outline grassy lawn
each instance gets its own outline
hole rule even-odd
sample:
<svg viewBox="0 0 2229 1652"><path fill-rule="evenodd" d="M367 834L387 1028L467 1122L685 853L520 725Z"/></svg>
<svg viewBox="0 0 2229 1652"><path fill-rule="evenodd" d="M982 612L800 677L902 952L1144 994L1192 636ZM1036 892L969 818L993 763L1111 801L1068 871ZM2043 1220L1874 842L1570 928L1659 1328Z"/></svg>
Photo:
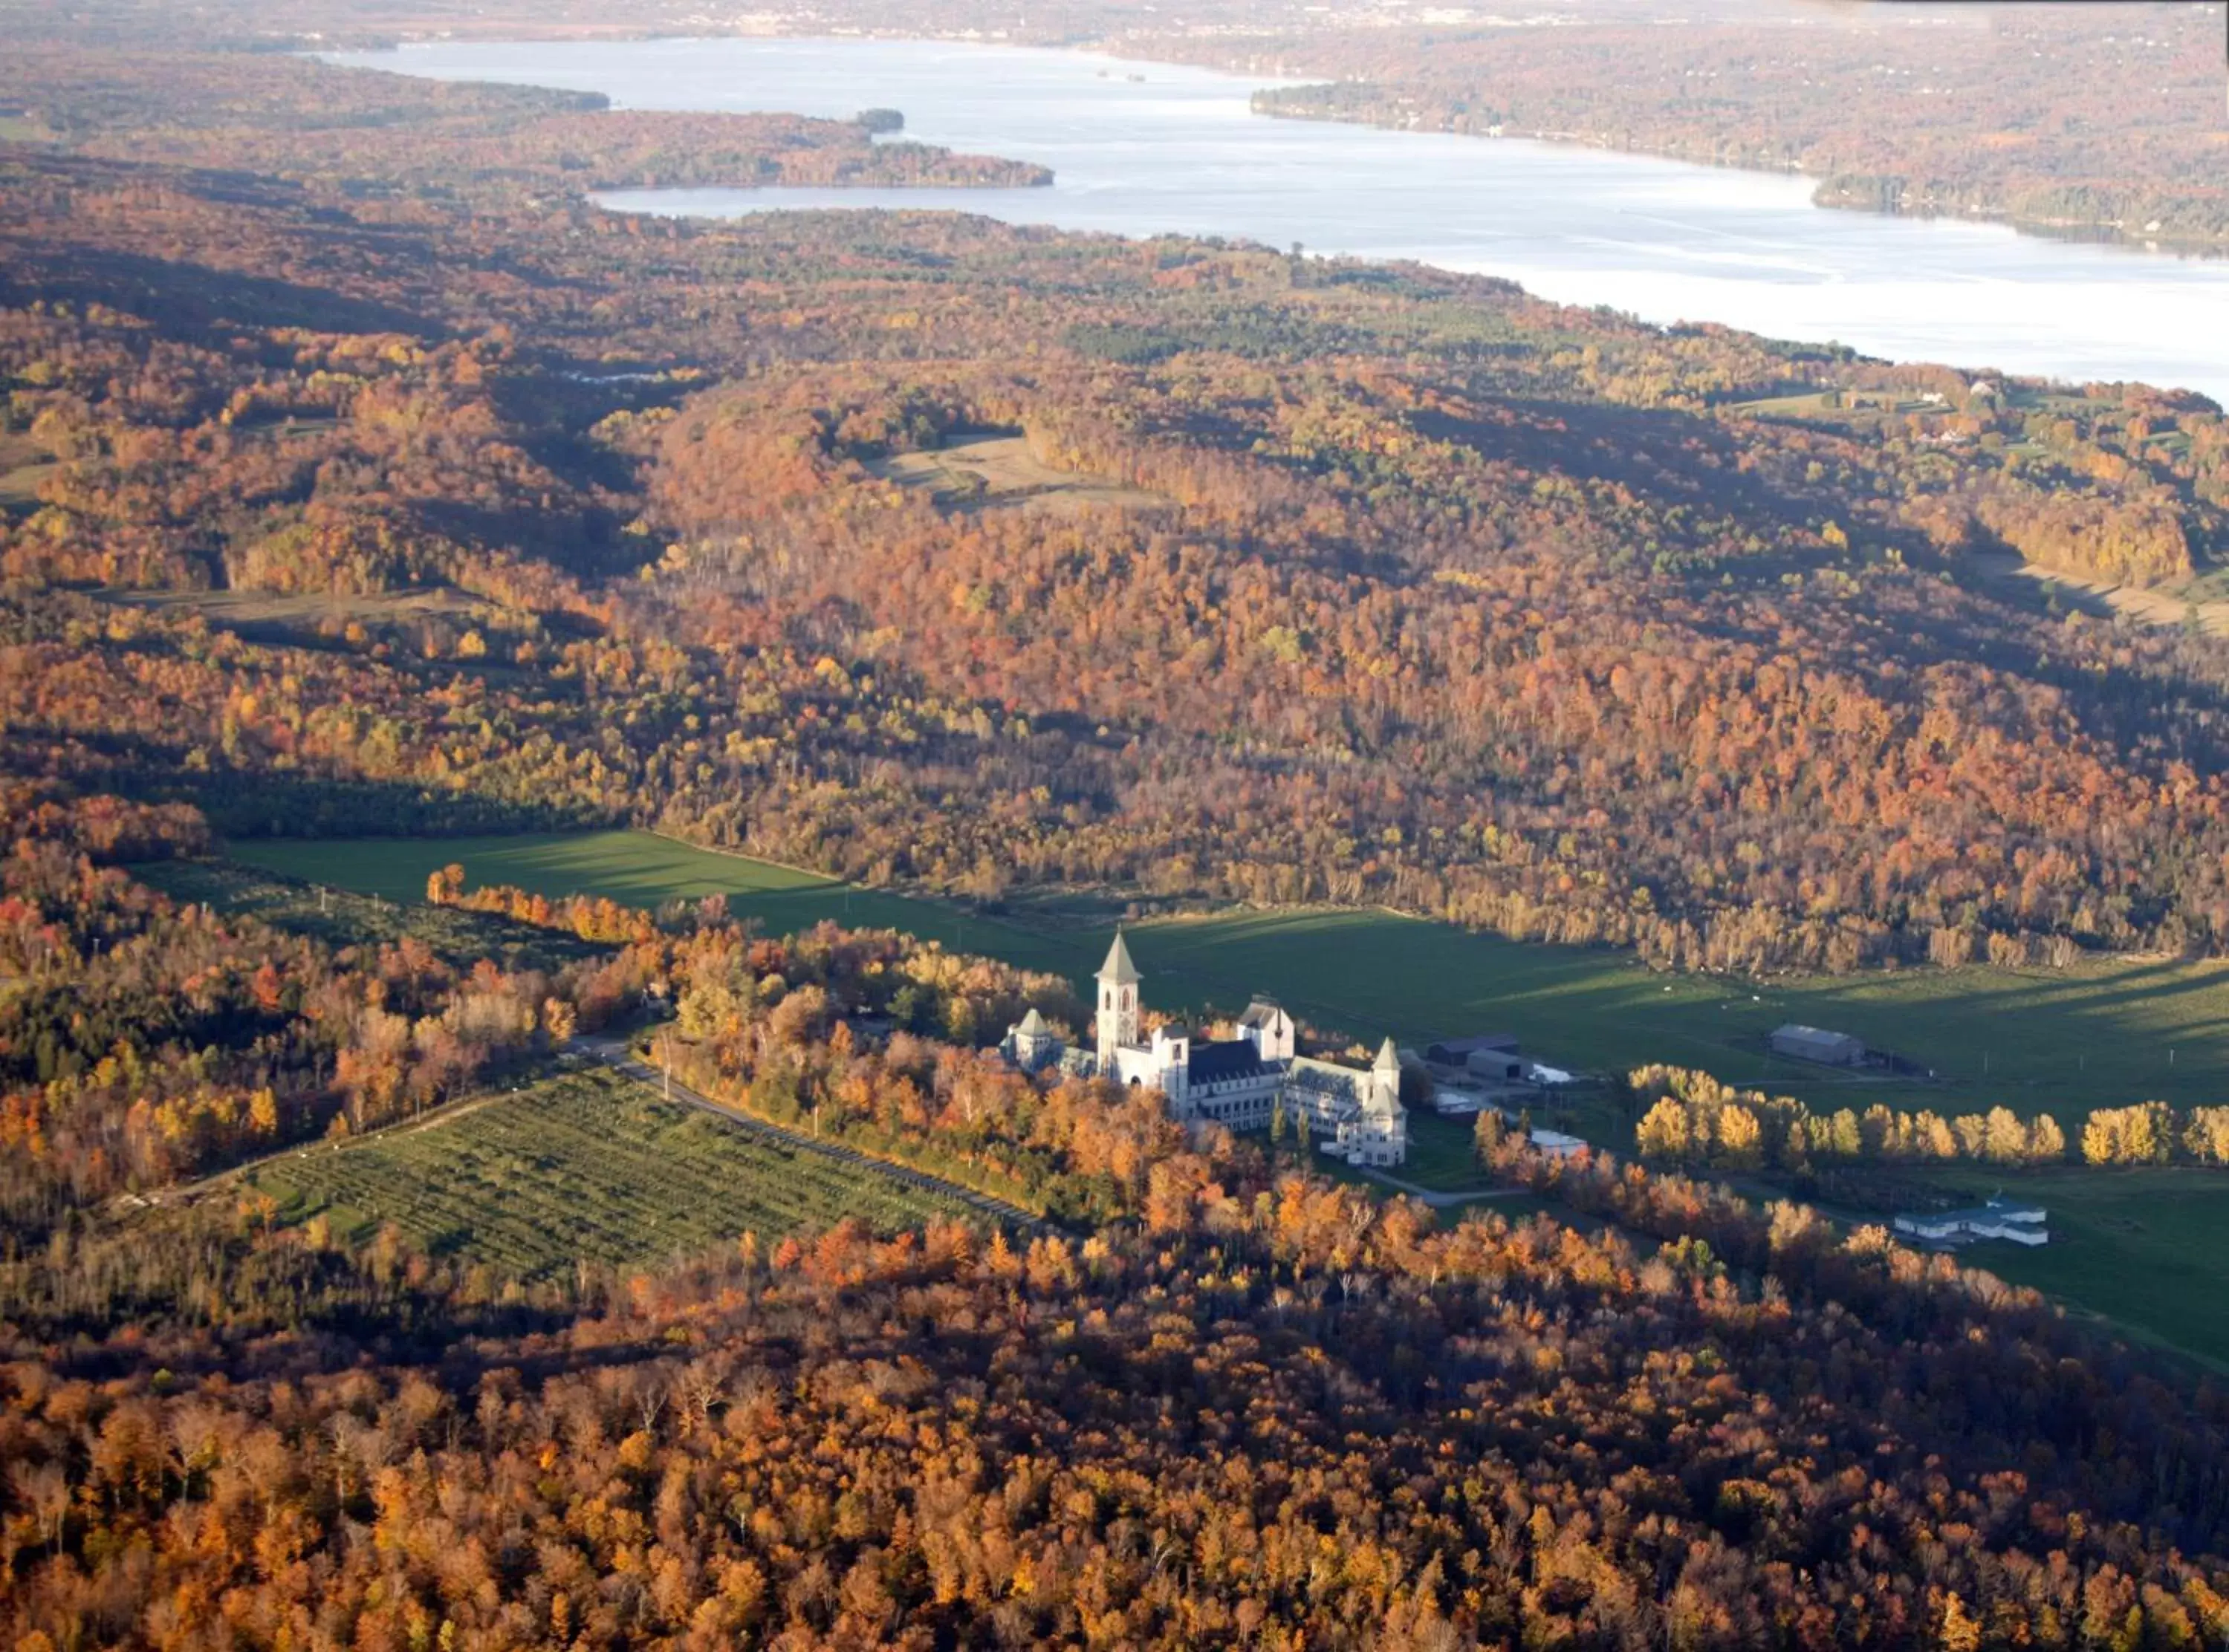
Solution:
<svg viewBox="0 0 2229 1652"><path fill-rule="evenodd" d="M1962 1112L2000 1104L2073 1122L2091 1107L2155 1098L2184 1106L2218 1100L2229 1090L2229 964L2173 960L2103 960L2059 973L1972 967L1756 983L1654 974L1612 951L1519 944L1385 912L1305 911L1153 921L1136 927L1132 945L1150 1006L1174 1010L1237 1009L1256 991L1274 995L1307 1021L1371 1041L1388 1033L1412 1046L1452 1032L1507 1031L1535 1058L1578 1072L1613 1073L1653 1060L1705 1068L1728 1080L1800 1095L1815 1107L1892 1104ZM230 844L234 857L296 876L411 901L421 898L427 874L455 860L475 883L512 882L553 895L594 892L639 906L719 892L778 933L824 919L900 929L1082 982L1103 957L1110 931L1103 919L1045 912L1036 924L977 918L937 902L868 890L632 831L580 835L421 840L261 840ZM1764 1034L1789 1020L1844 1030L1935 1071L1937 1081L1856 1076L1769 1054ZM1583 1098L1571 1105L1576 1133L1622 1145L1623 1124Z"/></svg>
<svg viewBox="0 0 2229 1652"><path fill-rule="evenodd" d="M1452 1192L1481 1188L1489 1185L1489 1177L1478 1168L1474 1154L1473 1124L1470 1120L1446 1119L1431 1113L1412 1112L1409 1121L1409 1152L1404 1166L1391 1173L1402 1180L1436 1192Z"/></svg>
<svg viewBox="0 0 2229 1652"><path fill-rule="evenodd" d="M200 904L228 915L243 913L284 929L316 936L337 946L393 942L408 936L422 942L454 965L467 966L482 957L493 958L507 969L534 968L554 970L571 959L601 954L608 950L566 934L517 924L498 916L398 901L331 886L321 888L237 861L177 861L143 864L133 869L139 880L181 901Z"/></svg>
<svg viewBox="0 0 2229 1652"><path fill-rule="evenodd" d="M610 1073L594 1069L553 1077L427 1126L348 1143L317 1145L255 1168L246 1180L279 1202L281 1220L298 1223L323 1213L338 1239L359 1244L390 1221L425 1252L489 1263L504 1274L529 1281L562 1274L581 1258L608 1265L652 1264L730 1241L748 1229L768 1242L791 1233L819 1231L852 1215L886 1233L968 1213L965 1207L893 1180L870 1167L840 1162L746 1132Z"/></svg>
<svg viewBox="0 0 2229 1652"><path fill-rule="evenodd" d="M1368 1037L1388 1031L1407 1044L1452 1031L1507 1031L1534 1057L1576 1071L1616 1072L1652 1060L1705 1068L1729 1080L1801 1095L1815 1106L1888 1103L1964 1111L1998 1104L2073 1118L2093 1105L2155 1098L2183 1105L2219 1099L2229 1085L2229 964L2114 959L2059 974L1969 967L1757 983L1654 974L1609 951L1515 944L1385 912L1238 913L1145 925L1132 944L1149 1000L1241 1002L1250 988L1275 993L1300 1015ZM1771 1028L1793 1020L1844 1030L1937 1071L1937 1082L1858 1076L1771 1055L1763 1042Z"/></svg>
<svg viewBox="0 0 2229 1652"><path fill-rule="evenodd" d="M2061 974L1972 968L1752 983L1655 975L1611 951L1520 944L1380 912L1296 912L1155 921L1135 926L1131 943L1149 1004L1174 1010L1236 1009L1255 991L1275 995L1302 1018L1371 1041L1387 1032L1411 1045L1451 1032L1507 1030L1535 1057L1573 1070L1611 1073L1652 1060L1693 1066L1830 1107L1880 1101L1956 1112L2001 1104L2073 1122L2091 1106L2156 1098L2181 1105L2219 1102L2229 1089L2229 964L2168 960L2101 960ZM395 1219L427 1244L468 1245L512 1265L556 1266L556 1254L646 1260L752 1226L763 1233L842 1213L841 1199L778 1184L804 1204L768 1206L767 1184L703 1171L688 1156L634 1145L671 1129L691 1141L716 1123L606 1109L586 1145L557 1147L580 1109L571 1104L459 1120L455 1143L428 1135L260 1172L351 1224ZM825 919L899 928L1083 981L1104 955L1109 928L1088 908L1038 911L1035 924L1004 923L634 832L554 837L240 843L234 854L294 875L414 900L431 869L459 860L476 881L518 883L554 895L588 891L642 905L720 891L778 933ZM2229 1176L2194 1170L2099 1173L2072 1167L2020 1179L2017 1188L2050 1207L2054 1242L2039 1252L2001 1244L1975 1246L1971 1262L2123 1322L2135 1332L2229 1366L2229 1316L2214 1310L2229 1280ZM1770 1055L1763 1035L1788 1020L1840 1028L1937 1071L1935 1082L1854 1077ZM1443 1191L1474 1187L1467 1123L1416 1117L1405 1179ZM1596 1089L1536 1110L1536 1120L1622 1149L1629 1130ZM1971 1173L1948 1172L1945 1184L1986 1194ZM703 1175L684 1198L665 1192L675 1177Z"/></svg>
<svg viewBox="0 0 2229 1652"><path fill-rule="evenodd" d="M769 934L790 933L830 919L853 927L900 929L961 950L1003 957L1022 967L1074 974L1084 949L1019 926L973 916L940 903L865 888L739 855L698 848L646 832L616 830L581 834L546 834L426 839L239 839L225 845L231 859L312 882L328 883L398 901L422 901L428 874L453 861L466 867L470 886L512 885L553 897L589 893L649 909L669 899L726 894L732 913L758 917Z"/></svg>
<svg viewBox="0 0 2229 1652"><path fill-rule="evenodd" d="M2100 1170L2072 1166L2003 1178L2007 1195L2042 1205L2049 1213L2050 1242L2033 1250L2001 1241L1975 1244L1959 1252L1960 1261L2062 1298L2071 1306L2115 1321L2120 1328L2229 1369L2229 1173L2192 1168ZM1978 1200L1996 1189L1998 1182L1974 1173L1928 1172L1938 1186Z"/></svg>

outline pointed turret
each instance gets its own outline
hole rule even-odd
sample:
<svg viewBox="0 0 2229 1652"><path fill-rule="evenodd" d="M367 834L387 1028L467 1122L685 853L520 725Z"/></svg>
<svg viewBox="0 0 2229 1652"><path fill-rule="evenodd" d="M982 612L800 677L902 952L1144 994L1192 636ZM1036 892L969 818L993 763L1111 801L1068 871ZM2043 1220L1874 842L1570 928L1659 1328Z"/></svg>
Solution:
<svg viewBox="0 0 2229 1652"><path fill-rule="evenodd" d="M1097 975L1097 981L1108 985L1137 985L1142 978L1132 961L1121 930L1118 927L1108 953Z"/></svg>
<svg viewBox="0 0 2229 1652"><path fill-rule="evenodd" d="M1099 1073L1106 1077L1117 1076L1120 1050L1140 1046L1141 975L1133 964L1121 931L1118 929L1105 961L1096 976L1098 999L1095 1023Z"/></svg>
<svg viewBox="0 0 2229 1652"><path fill-rule="evenodd" d="M1364 1105L1365 1112L1382 1120L1397 1117L1401 1112L1399 1098L1401 1073L1398 1051L1389 1035L1384 1041L1372 1066Z"/></svg>

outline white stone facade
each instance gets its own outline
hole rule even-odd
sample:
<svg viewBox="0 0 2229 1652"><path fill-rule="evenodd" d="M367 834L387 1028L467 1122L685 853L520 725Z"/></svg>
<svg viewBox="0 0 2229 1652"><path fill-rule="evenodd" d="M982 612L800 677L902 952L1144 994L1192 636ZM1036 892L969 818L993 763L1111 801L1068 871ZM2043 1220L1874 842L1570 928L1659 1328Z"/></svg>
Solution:
<svg viewBox="0 0 2229 1652"><path fill-rule="evenodd" d="M1236 1039L1204 1041L1181 1026L1164 1025L1144 1035L1141 977L1119 932L1096 979L1095 1051L1066 1050L1044 1059L1040 1045L1027 1039L1028 1021L1010 1030L1005 1047L1010 1058L1032 1073L1057 1062L1064 1071L1162 1091L1176 1119L1196 1124L1219 1124L1235 1130L1268 1130L1282 1107L1288 1128L1306 1129L1325 1152L1358 1165L1391 1169L1406 1160L1406 1117L1399 1101L1400 1060L1390 1037L1370 1069L1359 1069L1297 1054L1294 1020L1280 1006L1258 998L1238 1021Z"/></svg>

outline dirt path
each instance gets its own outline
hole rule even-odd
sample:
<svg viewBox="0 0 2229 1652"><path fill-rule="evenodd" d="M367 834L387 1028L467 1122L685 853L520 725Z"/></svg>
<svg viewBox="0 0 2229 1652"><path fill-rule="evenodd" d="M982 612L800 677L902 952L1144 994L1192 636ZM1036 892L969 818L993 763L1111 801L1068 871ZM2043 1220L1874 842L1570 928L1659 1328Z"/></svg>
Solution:
<svg viewBox="0 0 2229 1652"><path fill-rule="evenodd" d="M1464 1190L1433 1190L1369 1168L1359 1168L1359 1173L1367 1179L1416 1199L1432 1208L1443 1208L1478 1201L1527 1197L1529 1189L1491 1187Z"/></svg>

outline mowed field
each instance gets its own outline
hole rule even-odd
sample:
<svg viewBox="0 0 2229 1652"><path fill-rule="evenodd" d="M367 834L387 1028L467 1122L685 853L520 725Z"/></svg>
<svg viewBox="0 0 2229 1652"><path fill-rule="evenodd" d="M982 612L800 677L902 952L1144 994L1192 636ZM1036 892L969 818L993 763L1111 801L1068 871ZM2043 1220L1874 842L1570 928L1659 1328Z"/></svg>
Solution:
<svg viewBox="0 0 2229 1652"><path fill-rule="evenodd" d="M314 936L337 946L393 943L408 937L424 944L453 964L466 968L482 957L492 958L507 969L532 968L554 970L574 959L599 956L608 950L567 933L536 928L494 915L401 901L331 885L318 887L232 861L171 861L145 864L134 869L140 880L180 901L201 905L226 914L245 913L280 928Z"/></svg>
<svg viewBox="0 0 2229 1652"><path fill-rule="evenodd" d="M1577 1072L1614 1073L1654 1060L1704 1068L1727 1080L1799 1095L1816 1107L1887 1104L1960 1112L2000 1105L2075 1122L2091 1107L2156 1098L2185 1107L2229 1096L2229 964L2170 959L2101 959L2061 973L1972 967L1752 983L1655 974L1611 951L1519 944L1379 911L1299 911L1158 920L1134 926L1132 949L1152 1008L1236 1010L1256 991L1275 996L1304 1019L1371 1042L1389 1033L1410 1046L1452 1033L1506 1031L1533 1058ZM475 883L513 883L553 895L590 892L643 906L718 892L780 933L826 919L896 928L1084 982L1103 957L1112 927L1084 921L1063 930L976 917L940 902L865 889L639 832L426 840L252 840L228 846L234 857L292 875L408 901L421 899L427 874L455 861ZM1854 1075L1770 1055L1763 1041L1772 1028L1792 1020L1846 1031L1935 1073L1933 1080Z"/></svg>
<svg viewBox="0 0 2229 1652"><path fill-rule="evenodd" d="M1412 1046L1448 1032L1506 1030L1535 1057L1573 1070L1612 1073L1653 1060L1692 1066L1829 1107L1881 1101L1955 1113L2001 1104L2075 1123L2089 1107L2154 1098L2187 1106L2229 1098L2229 967L2178 960L2104 960L2062 974L1975 968L1755 983L1656 975L1610 951L1519 944L1381 912L1295 912L1154 921L1133 927L1132 950L1154 1008L1231 1010L1256 991L1274 994L1306 1020L1370 1041L1387 1032ZM1084 982L1106 952L1108 927L1081 921L1063 932L968 916L940 903L870 891L636 832L562 837L238 843L231 852L279 871L405 900L420 896L428 871L458 860L476 881L517 883L550 893L596 893L640 905L719 892L778 932L828 919L904 929ZM2054 1241L2039 1252L2001 1243L1973 1246L1965 1259L2123 1323L2137 1335L2229 1367L2229 1175L2188 1169L2097 1172L2072 1166L2007 1180L2051 1210ZM339 1220L396 1220L428 1241L465 1233L490 1253L550 1256L549 1223L579 1223L587 1255L645 1258L665 1254L724 1225L774 1231L774 1220L739 1213L671 1230L624 1212L710 1208L694 1191L676 1201L664 1159L619 1174L611 1191L564 1152L530 1175L520 1149L461 1194L434 1194L451 1147L425 1137L377 1149L397 1156L377 1198L321 1182ZM1763 1035L1786 1020L1839 1028L1937 1071L1937 1081L1858 1079L1769 1055ZM1471 1186L1465 1126L1420 1117L1407 1179L1442 1190ZM1597 1093L1553 1122L1616 1149L1630 1136ZM1969 1170L1931 1173L1961 1197L1985 1197L1995 1181ZM315 1155L263 1175L331 1175ZM454 1141L477 1153L470 1117ZM405 1189L432 1203L406 1215Z"/></svg>
<svg viewBox="0 0 2229 1652"><path fill-rule="evenodd" d="M426 839L241 840L226 845L230 858L314 884L324 883L396 901L422 902L428 874L452 862L466 868L469 886L512 885L556 898L577 893L605 896L631 906L652 909L668 899L724 894L733 914L757 916L769 934L790 933L829 919L855 927L901 929L960 950L1003 957L1022 967L1073 973L1076 948L1030 930L977 918L941 904L867 889L748 857L702 849L640 830Z"/></svg>
<svg viewBox="0 0 2229 1652"><path fill-rule="evenodd" d="M702 1252L752 1231L769 1243L792 1233L818 1233L851 1216L887 1233L942 1217L969 1218L966 1206L898 1181L868 1166L843 1162L735 1126L607 1071L588 1067L462 1106L423 1125L351 1142L316 1144L254 1167L243 1180L278 1202L280 1220L297 1224L323 1214L339 1239L362 1244L390 1222L424 1253L489 1264L501 1275L530 1282L565 1274L581 1259L612 1265L649 1265Z"/></svg>
<svg viewBox="0 0 2229 1652"><path fill-rule="evenodd" d="M2046 1292L2154 1342L2182 1351L2229 1372L2229 1174L2193 1167L2101 1170L2070 1166L1996 1180L1969 1170L1924 1172L1921 1177L1966 1200L1984 1198L2001 1186L2009 1195L2043 1205L2049 1213L2050 1243L2033 1250L2007 1243L1984 1243L1959 1252L1963 1262Z"/></svg>
<svg viewBox="0 0 2229 1652"><path fill-rule="evenodd" d="M1132 949L1156 1003L1155 967L1186 996L1217 996L1250 983L1275 993L1301 1015L1370 1038L1386 1031L1409 1044L1452 1031L1503 1031L1519 1038L1527 1055L1575 1071L1617 1072L1653 1060L1705 1069L1727 1080L1800 1096L1816 1107L1887 1104L1962 1112L1999 1104L2074 1121L2092 1106L2155 1098L2183 1105L2218 1100L2229 1087L2229 965L2176 960L2096 962L2066 972L1931 969L1757 983L1654 973L1609 951L1516 944L1378 911L1237 914L1153 925L1140 930ZM1936 1075L1895 1079L1837 1071L1770 1054L1765 1035L1789 1021L1835 1028L1898 1053Z"/></svg>

